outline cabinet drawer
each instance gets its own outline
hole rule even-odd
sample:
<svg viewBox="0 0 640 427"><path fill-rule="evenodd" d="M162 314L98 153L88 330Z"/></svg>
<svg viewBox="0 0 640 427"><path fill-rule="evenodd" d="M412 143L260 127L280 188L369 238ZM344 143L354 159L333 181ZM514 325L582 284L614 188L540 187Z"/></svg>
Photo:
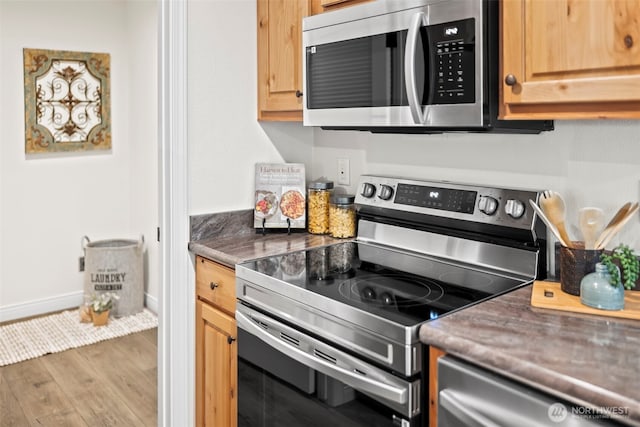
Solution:
<svg viewBox="0 0 640 427"><path fill-rule="evenodd" d="M232 269L214 262L198 256L196 259L196 293L198 298L209 302L215 306L233 316L235 316L236 299L235 284L235 271Z"/></svg>

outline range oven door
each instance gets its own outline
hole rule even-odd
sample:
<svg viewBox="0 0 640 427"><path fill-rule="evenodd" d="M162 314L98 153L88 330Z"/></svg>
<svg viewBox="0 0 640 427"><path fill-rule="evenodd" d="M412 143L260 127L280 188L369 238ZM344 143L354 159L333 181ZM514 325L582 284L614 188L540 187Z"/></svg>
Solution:
<svg viewBox="0 0 640 427"><path fill-rule="evenodd" d="M414 427L426 425L420 410L421 380L398 377L346 353L239 302L237 307L236 316L238 328L238 425L247 427L270 426L295 427L330 426L390 426Z"/></svg>
<svg viewBox="0 0 640 427"><path fill-rule="evenodd" d="M304 125L331 127L391 127L480 128L484 124L482 79L487 78L482 68L482 2L478 0L432 1L393 1L373 2L334 12L305 18L303 26L303 79L305 83Z"/></svg>

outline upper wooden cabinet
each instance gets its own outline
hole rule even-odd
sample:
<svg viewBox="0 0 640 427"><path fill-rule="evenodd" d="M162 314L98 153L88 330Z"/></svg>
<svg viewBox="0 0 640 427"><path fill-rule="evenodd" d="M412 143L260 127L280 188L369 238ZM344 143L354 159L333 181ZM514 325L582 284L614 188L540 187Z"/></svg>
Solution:
<svg viewBox="0 0 640 427"><path fill-rule="evenodd" d="M317 14L338 9L341 8L355 5L356 4L369 2L374 0L312 0L312 14Z"/></svg>
<svg viewBox="0 0 640 427"><path fill-rule="evenodd" d="M550 1L528 0L502 0L501 33L502 51L501 76L502 118L640 118L640 3L636 0L556 0Z"/></svg>
<svg viewBox="0 0 640 427"><path fill-rule="evenodd" d="M257 0L258 38L258 120L281 121L302 121L303 100L302 63L302 19L307 16L366 2L373 0Z"/></svg>
<svg viewBox="0 0 640 427"><path fill-rule="evenodd" d="M257 0L258 35L258 120L287 121L302 121L302 112L302 19L311 13L311 0Z"/></svg>

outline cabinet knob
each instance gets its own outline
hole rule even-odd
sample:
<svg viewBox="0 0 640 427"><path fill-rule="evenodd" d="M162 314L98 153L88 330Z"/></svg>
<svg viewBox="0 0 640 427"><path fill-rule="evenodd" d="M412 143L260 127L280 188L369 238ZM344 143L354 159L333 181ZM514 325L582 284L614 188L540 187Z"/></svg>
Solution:
<svg viewBox="0 0 640 427"><path fill-rule="evenodd" d="M515 76L511 74L508 74L505 79L505 81L506 85L510 86L514 86L517 82L517 80Z"/></svg>
<svg viewBox="0 0 640 427"><path fill-rule="evenodd" d="M216 289L219 285L218 284L214 282L210 282L210 286L211 290L215 290L215 287Z"/></svg>
<svg viewBox="0 0 640 427"><path fill-rule="evenodd" d="M303 94L300 90L296 90L295 95L298 99L299 98L303 96Z"/></svg>

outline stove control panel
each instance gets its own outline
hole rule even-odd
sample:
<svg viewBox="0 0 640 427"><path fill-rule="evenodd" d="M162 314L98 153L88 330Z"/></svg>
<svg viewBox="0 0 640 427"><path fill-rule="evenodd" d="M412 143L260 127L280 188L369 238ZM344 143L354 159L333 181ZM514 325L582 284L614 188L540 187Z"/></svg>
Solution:
<svg viewBox="0 0 640 427"><path fill-rule="evenodd" d="M424 181L382 176L365 175L361 177L356 198L356 205L366 206L442 217L526 229L533 228L534 212L529 207L528 199L537 202L541 192L532 190L489 187L443 181Z"/></svg>

